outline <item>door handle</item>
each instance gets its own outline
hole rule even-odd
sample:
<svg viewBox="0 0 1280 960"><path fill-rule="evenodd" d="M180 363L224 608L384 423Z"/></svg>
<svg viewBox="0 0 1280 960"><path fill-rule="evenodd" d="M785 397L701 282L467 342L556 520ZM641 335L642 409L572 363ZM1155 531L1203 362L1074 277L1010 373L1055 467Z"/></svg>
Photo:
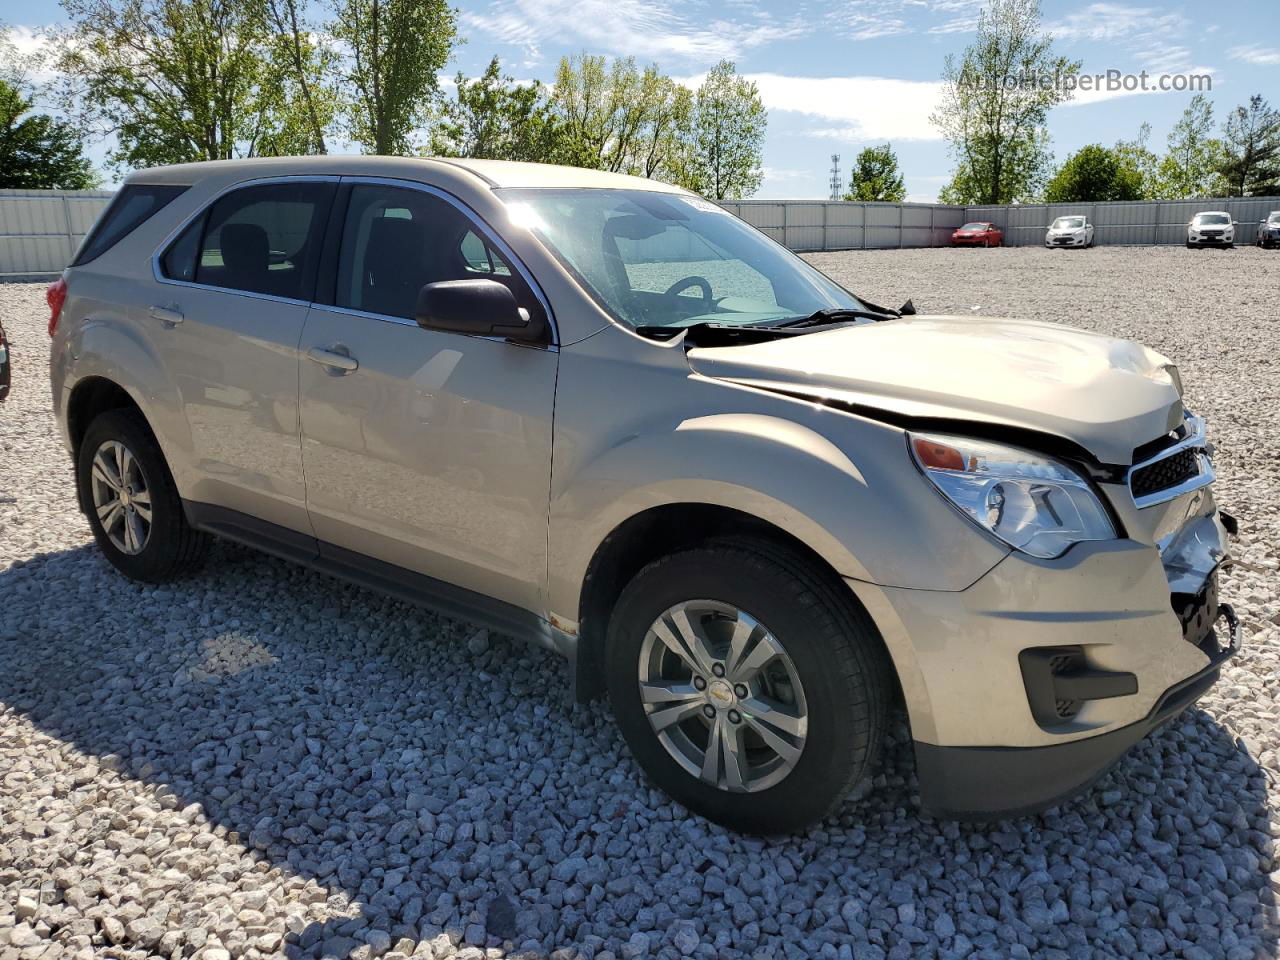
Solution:
<svg viewBox="0 0 1280 960"><path fill-rule="evenodd" d="M306 353L309 359L319 364L345 372L355 371L358 367L358 363L355 358L347 354L319 348L312 348Z"/></svg>
<svg viewBox="0 0 1280 960"><path fill-rule="evenodd" d="M183 313L175 306L152 305L149 310L149 314L152 318L172 326L182 323L184 319Z"/></svg>

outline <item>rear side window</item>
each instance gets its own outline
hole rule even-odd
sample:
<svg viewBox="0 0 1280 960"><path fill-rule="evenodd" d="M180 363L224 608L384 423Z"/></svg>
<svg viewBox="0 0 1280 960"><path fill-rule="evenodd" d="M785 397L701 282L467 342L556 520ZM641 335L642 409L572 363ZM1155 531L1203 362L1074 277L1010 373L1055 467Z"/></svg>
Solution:
<svg viewBox="0 0 1280 960"><path fill-rule="evenodd" d="M207 212L191 223L166 251L162 259L163 272L168 278L210 286L287 298L310 300L325 224L335 188L331 182L268 183L239 189L218 199Z"/></svg>
<svg viewBox="0 0 1280 960"><path fill-rule="evenodd" d="M174 199L187 190L188 186L172 185L128 184L120 190L90 232L71 265L77 266L90 262L104 253Z"/></svg>

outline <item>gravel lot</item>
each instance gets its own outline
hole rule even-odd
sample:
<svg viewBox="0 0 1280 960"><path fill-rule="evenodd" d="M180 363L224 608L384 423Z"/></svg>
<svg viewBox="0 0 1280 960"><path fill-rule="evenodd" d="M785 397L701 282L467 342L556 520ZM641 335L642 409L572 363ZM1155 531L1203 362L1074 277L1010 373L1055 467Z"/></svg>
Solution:
<svg viewBox="0 0 1280 960"><path fill-rule="evenodd" d="M900 724L871 789L806 837L764 841L736 836L688 815L643 784L603 706L570 708L566 665L552 656L229 544L220 545L202 576L164 589L144 589L116 575L92 547L49 409L42 286L0 286L0 316L13 341L17 383L0 412L0 957L292 956L769 957L823 958L1168 956L1241 960L1277 956L1280 816L1280 461L1275 452L1280 395L1280 253L1196 251L1170 247L1066 252L1037 249L901 251L816 255L812 261L877 301L895 305L910 295L922 311L970 311L1063 321L1145 341L1179 362L1191 406L1208 417L1219 448L1219 500L1241 520L1240 566L1223 587L1247 621L1247 648L1199 708L1142 745L1086 796L1040 816L986 827L934 822L917 814L911 751Z"/></svg>

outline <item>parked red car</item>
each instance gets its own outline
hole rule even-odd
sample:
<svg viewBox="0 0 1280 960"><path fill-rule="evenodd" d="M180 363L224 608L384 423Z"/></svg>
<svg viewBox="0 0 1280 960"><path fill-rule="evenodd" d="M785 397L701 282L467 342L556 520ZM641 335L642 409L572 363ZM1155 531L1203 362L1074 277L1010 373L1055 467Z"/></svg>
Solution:
<svg viewBox="0 0 1280 960"><path fill-rule="evenodd" d="M1001 230L991 222L969 222L954 231L951 237L951 244L957 246L980 246L989 247L1002 245L1003 235Z"/></svg>

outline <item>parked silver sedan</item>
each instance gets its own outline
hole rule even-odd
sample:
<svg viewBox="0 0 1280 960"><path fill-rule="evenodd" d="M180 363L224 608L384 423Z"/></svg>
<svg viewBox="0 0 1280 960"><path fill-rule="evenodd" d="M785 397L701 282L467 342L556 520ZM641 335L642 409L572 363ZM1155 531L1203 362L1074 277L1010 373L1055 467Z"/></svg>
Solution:
<svg viewBox="0 0 1280 960"><path fill-rule="evenodd" d="M873 769L894 703L904 705L915 743L922 803L938 813L989 817L1034 811L1086 787L1137 741L1197 700L1239 644L1239 624L1216 590L1234 522L1217 508L1205 422L1186 409L1177 368L1150 348L1054 324L887 309L855 295L717 205L671 185L588 170L482 161L333 156L234 161L144 170L131 175L50 296L52 401L74 466L80 505L106 558L128 577L159 583L194 569L216 533L539 643L574 660L578 696L608 695L625 739L647 775L687 807L735 828L765 832L799 829L826 814Z"/></svg>

